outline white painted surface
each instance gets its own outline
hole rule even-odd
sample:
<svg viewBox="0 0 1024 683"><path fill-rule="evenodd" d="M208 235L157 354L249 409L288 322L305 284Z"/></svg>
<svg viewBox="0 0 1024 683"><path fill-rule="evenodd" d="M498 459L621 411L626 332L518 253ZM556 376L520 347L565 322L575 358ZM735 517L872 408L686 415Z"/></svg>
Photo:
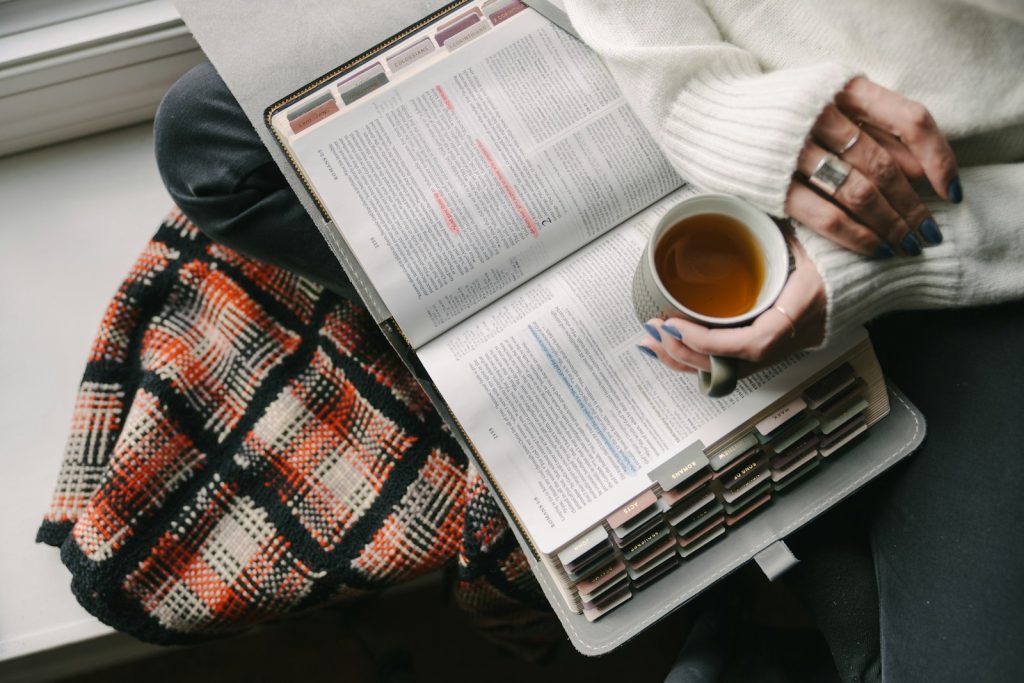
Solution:
<svg viewBox="0 0 1024 683"><path fill-rule="evenodd" d="M151 0L131 2L102 2L94 0L95 8L61 16L59 8L46 8L44 3L33 1L31 6L37 6L40 14L50 13L56 21L44 19L40 17L30 18L20 27L18 17L3 16L11 13L12 8L0 13L0 17L10 21L10 25L3 28L4 40L0 41L0 68L56 56L87 46L110 41L115 36L130 36L150 30L155 26L180 25L178 13L169 0ZM85 4L78 1L75 5Z"/></svg>
<svg viewBox="0 0 1024 683"><path fill-rule="evenodd" d="M0 156L151 120L164 93L184 72L202 60L202 54L169 0L0 0L0 125ZM6 24L33 24L43 21L43 27L19 31Z"/></svg>
<svg viewBox="0 0 1024 683"><path fill-rule="evenodd" d="M47 506L57 476L76 391L90 345L107 302L171 205L158 175L152 150L151 124L145 124L0 160L0 661L111 632L78 605L69 588L70 574L60 561L57 549L34 543L35 533Z"/></svg>

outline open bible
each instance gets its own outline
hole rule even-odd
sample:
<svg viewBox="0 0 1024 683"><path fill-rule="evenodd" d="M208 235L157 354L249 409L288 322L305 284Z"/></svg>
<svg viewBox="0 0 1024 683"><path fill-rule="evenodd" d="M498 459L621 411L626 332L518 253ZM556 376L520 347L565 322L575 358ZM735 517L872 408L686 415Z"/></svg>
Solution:
<svg viewBox="0 0 1024 683"><path fill-rule="evenodd" d="M265 120L323 215L325 236L386 334L411 367L487 479L526 550L528 558L578 648L592 654L615 646L751 558L784 570L775 543L910 451L922 435L908 421L880 420L890 412L890 395L864 330L851 332L826 349L800 354L741 381L736 391L722 400L702 397L689 375L673 372L635 351L642 332L630 298L633 273L650 232L668 207L697 191L675 173L600 61L586 46L517 0L454 2L268 108ZM863 458L859 445L868 433L881 450ZM892 434L874 436L890 421Z"/></svg>

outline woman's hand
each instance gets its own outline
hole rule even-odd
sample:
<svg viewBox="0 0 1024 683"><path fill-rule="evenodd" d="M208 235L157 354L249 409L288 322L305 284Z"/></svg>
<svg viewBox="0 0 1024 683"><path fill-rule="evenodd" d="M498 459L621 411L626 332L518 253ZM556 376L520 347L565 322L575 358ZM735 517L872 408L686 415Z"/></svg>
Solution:
<svg viewBox="0 0 1024 683"><path fill-rule="evenodd" d="M785 208L787 214L827 238L857 253L882 258L893 256L898 251L910 256L921 254L921 241L935 245L943 240L940 229L912 187L910 182L926 180L940 197L954 203L961 201L962 196L955 156L926 107L861 77L852 80L819 117L798 160L798 172L788 192ZM822 160L829 153L838 157L850 167L849 174L832 194L816 189L809 180Z"/></svg>
<svg viewBox="0 0 1024 683"><path fill-rule="evenodd" d="M642 351L657 358L669 368L691 372L697 369L710 369L708 355L728 356L742 359L741 376L780 360L801 349L817 345L823 340L826 311L826 295L822 279L796 239L790 236L789 240L796 266L775 306L759 316L747 327L712 329L680 318L652 319L644 326L650 336L639 346Z"/></svg>

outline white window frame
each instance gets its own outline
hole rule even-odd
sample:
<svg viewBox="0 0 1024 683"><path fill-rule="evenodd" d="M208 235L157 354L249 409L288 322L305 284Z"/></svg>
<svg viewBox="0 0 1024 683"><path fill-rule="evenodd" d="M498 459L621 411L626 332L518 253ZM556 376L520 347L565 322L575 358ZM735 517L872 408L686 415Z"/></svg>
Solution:
<svg viewBox="0 0 1024 683"><path fill-rule="evenodd" d="M145 0L0 0L0 37L16 34L122 7L142 2Z"/></svg>
<svg viewBox="0 0 1024 683"><path fill-rule="evenodd" d="M181 74L204 57L169 0L0 0L0 17L24 29L0 37L0 156L151 119L164 92ZM40 9L45 6L51 10L49 16Z"/></svg>

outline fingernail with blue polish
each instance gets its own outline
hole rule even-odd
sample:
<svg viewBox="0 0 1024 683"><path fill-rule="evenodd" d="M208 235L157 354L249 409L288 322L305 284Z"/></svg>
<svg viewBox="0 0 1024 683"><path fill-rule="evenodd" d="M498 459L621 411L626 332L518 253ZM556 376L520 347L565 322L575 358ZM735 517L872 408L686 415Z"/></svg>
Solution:
<svg viewBox="0 0 1024 683"><path fill-rule="evenodd" d="M680 331L672 325L666 323L662 325L662 330L677 340L682 341L682 335Z"/></svg>
<svg viewBox="0 0 1024 683"><path fill-rule="evenodd" d="M661 336L658 329L653 325L649 323L644 323L643 327L649 335L657 341L661 342Z"/></svg>
<svg viewBox="0 0 1024 683"><path fill-rule="evenodd" d="M938 226L932 218L925 218L919 226L919 230L921 234L928 243L934 245L940 244L943 240L943 236Z"/></svg>
<svg viewBox="0 0 1024 683"><path fill-rule="evenodd" d="M948 185L947 191L950 201L955 204L961 203L963 196L963 191L959 177L955 177Z"/></svg>
<svg viewBox="0 0 1024 683"><path fill-rule="evenodd" d="M657 358L657 354L652 350L646 347L638 345L636 348L643 353L648 356L652 358Z"/></svg>
<svg viewBox="0 0 1024 683"><path fill-rule="evenodd" d="M901 241L901 248L908 256L917 256L921 254L922 250L920 243L913 234L908 233Z"/></svg>
<svg viewBox="0 0 1024 683"><path fill-rule="evenodd" d="M880 259L887 259L892 258L895 254L894 250L886 243L880 243L875 252L875 258Z"/></svg>

